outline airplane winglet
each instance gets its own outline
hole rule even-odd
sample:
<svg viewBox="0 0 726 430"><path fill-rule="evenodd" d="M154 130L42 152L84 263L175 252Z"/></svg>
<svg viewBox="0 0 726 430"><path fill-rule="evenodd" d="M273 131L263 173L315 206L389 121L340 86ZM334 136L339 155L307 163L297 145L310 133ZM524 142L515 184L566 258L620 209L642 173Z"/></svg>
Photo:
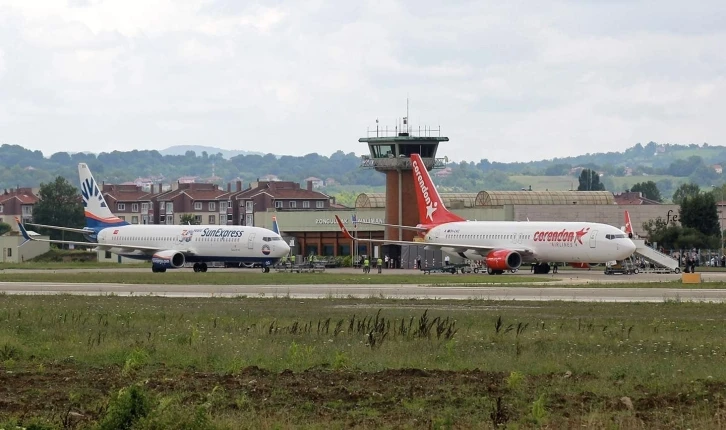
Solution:
<svg viewBox="0 0 726 430"><path fill-rule="evenodd" d="M19 245L22 245L31 240L32 240L22 223L19 217L15 217L16 222L18 226L20 232L24 239L26 239Z"/></svg>
<svg viewBox="0 0 726 430"><path fill-rule="evenodd" d="M336 220L341 230L346 237L351 240L355 240L353 236L352 236L344 225L342 221L339 217L338 215L335 215Z"/></svg>

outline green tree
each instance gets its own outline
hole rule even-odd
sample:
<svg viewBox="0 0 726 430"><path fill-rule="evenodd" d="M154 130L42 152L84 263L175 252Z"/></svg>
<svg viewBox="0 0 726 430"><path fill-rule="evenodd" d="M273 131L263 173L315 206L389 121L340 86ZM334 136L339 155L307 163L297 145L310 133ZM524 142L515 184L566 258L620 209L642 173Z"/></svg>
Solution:
<svg viewBox="0 0 726 430"><path fill-rule="evenodd" d="M680 205L680 221L683 226L692 228L708 236L713 236L720 235L719 223L716 203L712 193L697 194L699 195L684 198Z"/></svg>
<svg viewBox="0 0 726 430"><path fill-rule="evenodd" d="M85 223L84 209L78 190L63 177L59 176L53 182L41 184L38 196L40 200L34 205L33 212L33 219L35 223L49 225L77 228L82 228ZM53 229L44 229L43 233L49 235L51 239L57 240L61 239L74 240L81 240L80 235L76 235Z"/></svg>
<svg viewBox="0 0 726 430"><path fill-rule="evenodd" d="M662 198L659 190L655 182L651 181L646 181L648 182L636 183L631 187L631 191L636 192L641 192L646 198L660 202L662 202Z"/></svg>
<svg viewBox="0 0 726 430"><path fill-rule="evenodd" d="M605 189L604 185L600 182L600 178L598 173L591 169L584 169L581 173L579 178L579 182L578 191L604 191Z"/></svg>
<svg viewBox="0 0 726 430"><path fill-rule="evenodd" d="M659 237L668 227L668 221L660 217L659 217L645 221L642 225L643 229L647 232L648 238L653 242L655 237Z"/></svg>
<svg viewBox="0 0 726 430"><path fill-rule="evenodd" d="M696 229L689 227L684 227L676 225L669 225L668 227L655 233L653 236L649 236L650 240L658 244L658 246L667 249L686 249L699 248L712 249L718 247L719 238L712 236L706 235Z"/></svg>
<svg viewBox="0 0 726 430"><path fill-rule="evenodd" d="M10 231L11 230L11 226L9 224L2 222L0 222L0 236Z"/></svg>
<svg viewBox="0 0 726 430"><path fill-rule="evenodd" d="M700 188L697 184L689 183L684 183L677 188L673 194L672 200L674 204L681 205L684 199L688 197L692 197L696 196L700 194Z"/></svg>
<svg viewBox="0 0 726 430"><path fill-rule="evenodd" d="M199 224L196 220L194 215L192 214L182 214L180 218L180 224L183 225L197 225Z"/></svg>

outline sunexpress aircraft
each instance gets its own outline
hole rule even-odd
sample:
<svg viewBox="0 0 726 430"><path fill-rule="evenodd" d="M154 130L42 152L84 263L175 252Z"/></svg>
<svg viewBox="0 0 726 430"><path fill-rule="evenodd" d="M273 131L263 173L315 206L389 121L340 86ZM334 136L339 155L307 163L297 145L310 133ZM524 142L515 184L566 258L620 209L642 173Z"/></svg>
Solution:
<svg viewBox="0 0 726 430"><path fill-rule="evenodd" d="M125 257L152 262L152 272L164 272L168 269L184 268L186 262L193 263L194 272L207 272L209 262L262 263L263 272L269 272L270 266L289 253L290 249L280 235L276 219L273 222L273 230L257 227L246 226L130 224L114 215L110 210L86 163L80 163L78 167L83 201L85 207L86 227L82 229L28 223L29 225L75 232L84 234L89 242L46 240L36 239L28 235L20 220L16 218L21 232L26 240L32 240L81 246L95 245L96 250L112 252Z"/></svg>

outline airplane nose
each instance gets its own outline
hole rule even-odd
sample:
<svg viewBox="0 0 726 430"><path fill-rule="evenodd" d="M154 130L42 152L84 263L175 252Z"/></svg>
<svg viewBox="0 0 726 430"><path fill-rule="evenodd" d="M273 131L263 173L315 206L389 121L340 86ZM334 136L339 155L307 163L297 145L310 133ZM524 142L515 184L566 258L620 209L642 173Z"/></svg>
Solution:
<svg viewBox="0 0 726 430"><path fill-rule="evenodd" d="M630 256L635 252L636 248L636 246L632 240L628 239L627 244L624 246L627 248L629 257Z"/></svg>
<svg viewBox="0 0 726 430"><path fill-rule="evenodd" d="M283 240L280 246L280 256L284 256L288 254L290 252L290 248L288 244Z"/></svg>

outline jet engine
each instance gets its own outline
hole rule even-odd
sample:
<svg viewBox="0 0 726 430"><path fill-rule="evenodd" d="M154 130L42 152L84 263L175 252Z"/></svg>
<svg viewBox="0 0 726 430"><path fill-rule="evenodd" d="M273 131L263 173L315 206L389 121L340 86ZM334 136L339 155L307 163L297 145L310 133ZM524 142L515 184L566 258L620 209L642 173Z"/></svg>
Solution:
<svg viewBox="0 0 726 430"><path fill-rule="evenodd" d="M160 251L155 253L152 257L152 269L156 271L157 270L164 271L168 268L178 269L183 267L185 263L185 258L184 254L178 251L170 250L165 251Z"/></svg>
<svg viewBox="0 0 726 430"><path fill-rule="evenodd" d="M485 259L488 271L493 271L501 273L507 270L514 270L519 268L522 262L521 255L517 252L504 249L494 250L488 253Z"/></svg>

